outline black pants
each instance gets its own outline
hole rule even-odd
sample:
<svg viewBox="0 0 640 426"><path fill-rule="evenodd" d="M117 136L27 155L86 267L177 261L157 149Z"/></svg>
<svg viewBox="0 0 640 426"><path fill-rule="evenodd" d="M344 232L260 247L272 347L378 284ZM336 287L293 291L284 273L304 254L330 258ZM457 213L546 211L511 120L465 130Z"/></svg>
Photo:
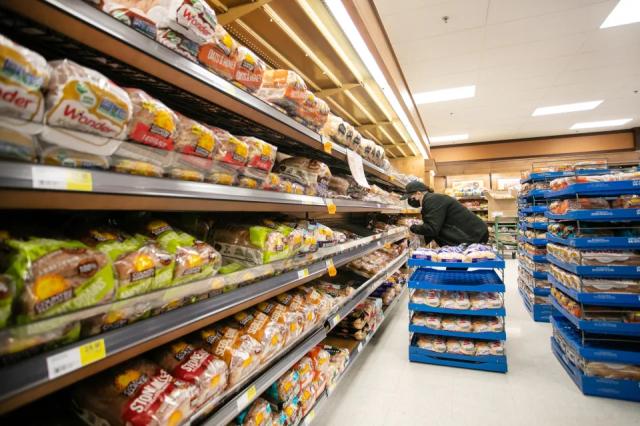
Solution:
<svg viewBox="0 0 640 426"><path fill-rule="evenodd" d="M486 244L488 242L489 238L489 231L487 230L483 236L481 238L479 242L479 243Z"/></svg>

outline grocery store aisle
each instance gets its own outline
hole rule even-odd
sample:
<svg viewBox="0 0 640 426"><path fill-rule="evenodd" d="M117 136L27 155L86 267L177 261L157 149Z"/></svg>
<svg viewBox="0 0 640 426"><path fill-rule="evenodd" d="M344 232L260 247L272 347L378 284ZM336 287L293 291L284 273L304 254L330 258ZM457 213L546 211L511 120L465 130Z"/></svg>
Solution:
<svg viewBox="0 0 640 426"><path fill-rule="evenodd" d="M313 426L360 425L458 425L479 424L508 425L548 425L579 426L609 424L618 425L638 425L640 421L640 405L634 403L583 396L552 354L549 341L551 333L549 324L533 322L524 307L517 291L517 261L509 260L506 273L507 343L509 371L506 375L495 373L411 363L408 360L408 316L406 299L402 301L389 322L379 332L316 417Z"/></svg>

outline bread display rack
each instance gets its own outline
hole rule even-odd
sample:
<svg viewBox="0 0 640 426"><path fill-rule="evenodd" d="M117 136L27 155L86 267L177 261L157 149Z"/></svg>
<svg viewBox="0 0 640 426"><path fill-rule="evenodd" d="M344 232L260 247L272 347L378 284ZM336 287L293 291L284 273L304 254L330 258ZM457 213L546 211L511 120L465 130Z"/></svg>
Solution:
<svg viewBox="0 0 640 426"><path fill-rule="evenodd" d="M503 303L500 307L481 309L451 309L431 306L411 301L409 303L410 319L409 329L410 333L409 360L413 362L505 373L507 372L507 357L503 349L500 354L478 355L471 355L456 353L448 353L444 350L437 351L420 347L418 341L424 337L435 337L448 346L451 338L474 345L479 342L490 344L497 343L503 345L506 339L505 324L506 311ZM497 256L494 260L481 260L477 262L459 263L434 262L429 260L413 258L409 260L408 265L416 268L408 283L412 297L416 291L437 291L452 294L459 292L469 292L468 294L498 293L501 300L505 291L504 278L505 261ZM415 324L412 316L417 313L452 315L456 318L467 318L471 321L481 317L494 318L502 323L501 331L470 332L442 330Z"/></svg>
<svg viewBox="0 0 640 426"><path fill-rule="evenodd" d="M547 237L551 246L547 256L551 264L548 276L552 286L551 299L553 306L551 348L557 359L581 391L586 395L620 399L640 402L640 265L634 255L640 248L638 228L640 217L638 208L631 203L621 205L626 208L596 209L576 209L558 213L546 212L547 217L562 226L573 226L565 236L550 232ZM578 200L594 197L603 198L615 206L619 195L626 201L635 199L640 193L640 179L635 168L615 171L628 174L615 176L613 168L598 174L610 173L601 177L568 182L566 186L550 192L546 195L548 200Z"/></svg>

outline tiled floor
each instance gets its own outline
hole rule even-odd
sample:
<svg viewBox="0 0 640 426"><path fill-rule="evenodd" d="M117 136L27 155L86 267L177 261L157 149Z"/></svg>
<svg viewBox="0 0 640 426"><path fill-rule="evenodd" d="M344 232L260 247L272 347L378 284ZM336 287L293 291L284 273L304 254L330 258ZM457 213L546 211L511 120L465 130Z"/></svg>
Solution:
<svg viewBox="0 0 640 426"><path fill-rule="evenodd" d="M585 396L579 391L552 354L549 344L550 324L533 322L524 307L517 291L517 267L515 261L509 261L506 273L507 342L509 373L502 374L413 363L408 362L408 314L405 300L395 311L387 324L378 333L320 412L316 413L314 426L359 425L449 425L453 426L476 425L560 425L564 426L615 425L640 425L640 404Z"/></svg>

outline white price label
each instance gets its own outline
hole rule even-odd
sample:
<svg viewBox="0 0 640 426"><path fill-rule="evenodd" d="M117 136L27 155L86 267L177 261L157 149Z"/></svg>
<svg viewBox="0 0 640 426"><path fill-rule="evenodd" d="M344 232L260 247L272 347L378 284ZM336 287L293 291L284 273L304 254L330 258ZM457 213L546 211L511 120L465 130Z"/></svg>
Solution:
<svg viewBox="0 0 640 426"><path fill-rule="evenodd" d="M48 375L50 380L58 377L73 371L104 358L106 354L104 339L98 339L77 347L69 349L58 354L47 357L47 363Z"/></svg>
<svg viewBox="0 0 640 426"><path fill-rule="evenodd" d="M91 172L71 169L44 169L37 167L32 167L32 184L34 188L43 189L69 190L72 191L92 191L92 176Z"/></svg>
<svg viewBox="0 0 640 426"><path fill-rule="evenodd" d="M301 279L306 277L309 276L309 272L307 268L303 269L298 271L298 278Z"/></svg>

